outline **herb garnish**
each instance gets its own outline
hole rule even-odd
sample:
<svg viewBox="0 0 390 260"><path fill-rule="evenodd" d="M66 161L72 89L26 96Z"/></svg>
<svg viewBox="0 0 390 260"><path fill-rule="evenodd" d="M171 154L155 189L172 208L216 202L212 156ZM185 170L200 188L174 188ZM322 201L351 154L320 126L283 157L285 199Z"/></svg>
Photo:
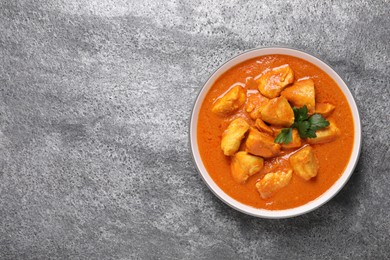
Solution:
<svg viewBox="0 0 390 260"><path fill-rule="evenodd" d="M327 127L331 123L324 118L319 114L314 114L309 117L308 112L306 105L300 108L293 107L293 110L295 119L293 124L288 128L283 128L279 134L275 138L274 142L287 144L292 142L292 129L295 128L297 129L300 137L303 138L316 138L316 131L323 128Z"/></svg>
<svg viewBox="0 0 390 260"><path fill-rule="evenodd" d="M277 135L274 141L274 142L279 143L283 143L287 144L291 142L292 142L292 128L283 128L280 133L280 134Z"/></svg>

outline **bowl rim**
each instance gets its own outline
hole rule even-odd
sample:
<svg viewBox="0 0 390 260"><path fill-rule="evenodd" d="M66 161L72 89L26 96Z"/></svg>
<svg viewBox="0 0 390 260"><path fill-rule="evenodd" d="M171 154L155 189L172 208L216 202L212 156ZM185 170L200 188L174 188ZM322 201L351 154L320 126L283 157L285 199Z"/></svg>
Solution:
<svg viewBox="0 0 390 260"><path fill-rule="evenodd" d="M229 206L245 214L261 218L272 219L278 219L294 217L308 213L322 206L332 199L346 184L352 175L357 165L361 153L362 143L361 137L362 135L361 118L359 110L354 97L348 86L338 72L337 72L325 62L321 59L309 52L290 47L280 46L265 47L253 48L239 53L228 59L220 65L212 72L199 91L192 107L189 125L189 137L192 159L200 176L206 185L216 197ZM349 161L342 174L332 186L317 198L303 205L293 208L281 210L271 210L256 208L242 203L234 199L225 193L214 181L208 173L204 166L199 153L197 142L197 133L198 113L206 95L214 83L220 76L233 67L247 60L258 57L272 54L277 55L287 55L299 58L309 62L318 67L334 80L346 97L351 110L354 123L354 139L352 151ZM199 99L203 94L203 99ZM247 58L240 60L241 57ZM253 53L251 57L245 57L251 55Z"/></svg>

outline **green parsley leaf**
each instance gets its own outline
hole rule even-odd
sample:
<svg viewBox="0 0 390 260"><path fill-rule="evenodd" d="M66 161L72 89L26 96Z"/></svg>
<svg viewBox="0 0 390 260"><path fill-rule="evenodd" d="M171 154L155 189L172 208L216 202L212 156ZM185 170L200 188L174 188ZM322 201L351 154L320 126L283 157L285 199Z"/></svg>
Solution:
<svg viewBox="0 0 390 260"><path fill-rule="evenodd" d="M292 128L283 128L279 134L276 137L274 141L276 143L282 143L287 144L292 142Z"/></svg>
<svg viewBox="0 0 390 260"><path fill-rule="evenodd" d="M293 109L295 120L295 122L298 122L303 121L307 119L308 119L308 110L306 105L302 106L304 107L298 108L294 107Z"/></svg>
<svg viewBox="0 0 390 260"><path fill-rule="evenodd" d="M328 121L319 114L313 114L308 120L311 126L310 125L310 129L312 129L314 131L324 128L330 125L329 121Z"/></svg>
<svg viewBox="0 0 390 260"><path fill-rule="evenodd" d="M313 138L317 137L315 131L316 130L314 130L310 127L306 132L306 138Z"/></svg>
<svg viewBox="0 0 390 260"><path fill-rule="evenodd" d="M305 105L300 108L293 107L294 117L295 117L294 122L289 128L283 128L279 135L275 137L274 143L282 143L287 144L292 142L292 129L295 128L297 129L300 137L303 138L313 138L317 137L316 135L316 131L324 128L330 125L329 121L328 121L319 114L314 114L309 117L308 112L307 106Z"/></svg>
<svg viewBox="0 0 390 260"><path fill-rule="evenodd" d="M297 125L296 127L301 138L305 138L306 137L306 133L307 133L310 127L310 123L307 121L300 121L296 123L298 124Z"/></svg>

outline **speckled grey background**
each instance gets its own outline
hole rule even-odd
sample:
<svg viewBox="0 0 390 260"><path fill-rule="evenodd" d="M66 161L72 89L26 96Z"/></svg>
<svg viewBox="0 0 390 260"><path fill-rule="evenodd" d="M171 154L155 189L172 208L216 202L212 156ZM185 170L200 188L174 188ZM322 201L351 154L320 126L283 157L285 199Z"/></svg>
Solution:
<svg viewBox="0 0 390 260"><path fill-rule="evenodd" d="M390 258L390 166L389 141L390 5L389 1L245 1L158 1L92 0L79 2L72 0L33 1L1 0L0 8L0 259L199 259L372 258ZM344 189L328 204L307 215L287 220L263 220L244 215L226 206L210 192L197 173L189 153L188 126L190 112L197 93L212 71L232 56L251 48L272 45L287 45L317 54L337 70L347 81L360 108L364 134L362 155L353 177Z"/></svg>

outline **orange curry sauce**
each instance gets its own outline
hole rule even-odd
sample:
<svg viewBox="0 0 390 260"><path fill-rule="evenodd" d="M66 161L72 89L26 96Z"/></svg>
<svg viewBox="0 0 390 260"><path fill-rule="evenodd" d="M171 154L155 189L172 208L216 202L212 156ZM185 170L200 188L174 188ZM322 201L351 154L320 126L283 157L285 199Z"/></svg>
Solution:
<svg viewBox="0 0 390 260"><path fill-rule="evenodd" d="M219 187L230 196L240 202L254 207L275 210L287 209L303 205L317 198L333 185L342 174L349 161L352 150L354 137L352 113L344 95L335 82L324 72L313 64L298 58L284 55L267 55L248 60L230 69L217 80L208 93L201 107L198 124L198 142L201 158L209 174ZM289 168L288 153L283 156L264 160L264 167L261 172L251 177L243 184L236 183L231 176L230 163L231 159L223 154L220 146L223 131L234 118L243 117L252 125L254 124L245 110L245 104L236 112L230 116L222 117L211 112L212 106L216 99L225 93L232 85L239 84L245 87L248 96L258 88L255 84L245 84L248 77L256 77L267 69L287 64L294 70L295 80L305 77L310 77L315 83L316 102L327 102L336 106L335 112L326 119L333 119L342 134L335 141L323 144L311 145L319 161L319 169L316 177L306 181L294 173L290 183L267 200L261 198L254 184L270 171ZM306 141L302 140L304 146Z"/></svg>

